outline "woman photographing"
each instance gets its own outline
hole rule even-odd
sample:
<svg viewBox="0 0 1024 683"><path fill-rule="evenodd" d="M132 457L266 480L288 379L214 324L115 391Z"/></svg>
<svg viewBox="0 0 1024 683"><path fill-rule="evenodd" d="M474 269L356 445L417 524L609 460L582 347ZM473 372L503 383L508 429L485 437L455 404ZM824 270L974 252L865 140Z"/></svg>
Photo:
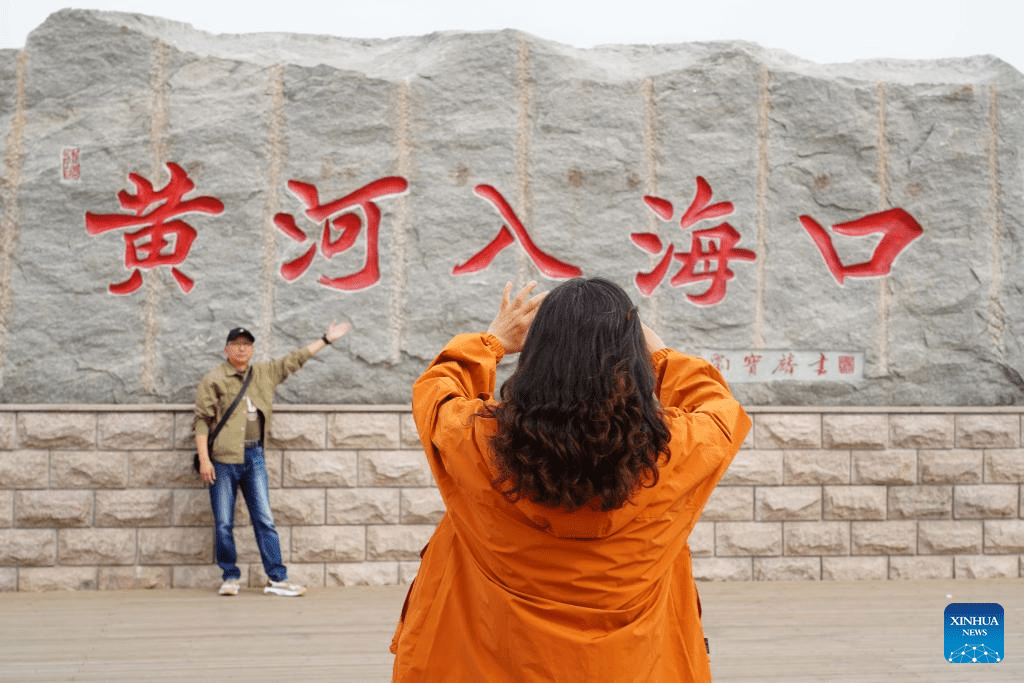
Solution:
<svg viewBox="0 0 1024 683"><path fill-rule="evenodd" d="M642 324L628 295L616 284L597 278L570 280L546 294L532 296L533 282L511 297L511 284L505 286L499 311L487 332L453 337L413 387L413 411L423 446L447 509L424 553L391 646L396 656L393 681L671 682L711 681L687 539L711 493L744 440L751 422L716 369L705 361L667 348L653 331ZM522 352L515 370L494 399L497 364L506 353Z"/></svg>

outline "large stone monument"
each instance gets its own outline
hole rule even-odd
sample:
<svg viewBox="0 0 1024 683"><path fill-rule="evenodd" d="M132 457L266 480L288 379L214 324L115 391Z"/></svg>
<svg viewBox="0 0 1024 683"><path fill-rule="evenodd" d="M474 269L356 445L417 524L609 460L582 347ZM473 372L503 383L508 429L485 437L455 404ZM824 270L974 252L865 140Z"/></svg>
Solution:
<svg viewBox="0 0 1024 683"><path fill-rule="evenodd" d="M201 374L220 359L225 331L239 324L254 329L262 357L275 356L319 336L331 318L348 318L356 328L315 372L301 373L280 388L282 403L394 404L408 401L410 383L450 335L486 328L505 282L538 279L545 288L573 275L605 276L624 286L668 343L717 362L743 402L768 406L1024 405L1024 78L998 58L819 65L745 42L576 49L516 32L449 33L381 41L280 34L217 36L149 16L65 9L31 33L25 49L0 51L0 395L2 403L188 403Z"/></svg>

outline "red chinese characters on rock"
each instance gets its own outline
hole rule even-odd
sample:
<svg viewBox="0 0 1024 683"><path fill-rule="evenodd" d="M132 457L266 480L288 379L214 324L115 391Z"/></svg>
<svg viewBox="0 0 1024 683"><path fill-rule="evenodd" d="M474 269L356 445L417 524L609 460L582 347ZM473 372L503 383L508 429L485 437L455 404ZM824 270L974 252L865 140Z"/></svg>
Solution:
<svg viewBox="0 0 1024 683"><path fill-rule="evenodd" d="M637 273L634 280L638 288L645 296L650 296L664 278L673 259L683 264L670 281L671 286L676 287L706 281L711 284L702 294L687 294L687 299L696 305L710 306L720 302L725 298L727 282L736 276L729 266L730 261L753 261L757 259L754 252L736 247L742 237L727 221L713 227L692 232L690 252L677 252L674 244L669 244L660 261L650 273ZM697 176L697 189L694 199L679 221L680 228L685 231L700 221L730 215L734 209L732 202L711 203L712 189L703 177ZM635 245L652 254L661 253L664 247L662 240L656 233L631 233L631 238ZM671 202L657 197L645 196L643 201L665 222L671 221L674 214L674 208Z"/></svg>
<svg viewBox="0 0 1024 683"><path fill-rule="evenodd" d="M541 250L533 241L512 208L498 190L489 185L481 184L474 187L474 192L491 203L505 222L491 242L463 263L455 266L452 270L452 275L461 275L476 272L487 268L498 254L517 239L531 260L545 276L555 279L566 279L580 276L583 272L577 267L559 260Z"/></svg>
<svg viewBox="0 0 1024 683"><path fill-rule="evenodd" d="M794 374L796 368L794 362L794 356L791 352L787 354L782 354L776 367L772 370L772 374L781 373L792 375Z"/></svg>
<svg viewBox="0 0 1024 683"><path fill-rule="evenodd" d="M164 188L156 190L148 180L132 172L128 178L136 187L136 195L123 190L117 194L121 207L130 211L134 215L85 213L85 226L88 233L94 235L117 229L142 228L123 235L125 242L125 266L133 272L126 281L107 286L110 293L120 295L129 294L139 289L143 281L141 269L150 269L160 266L170 266L170 271L183 292L188 293L194 288L194 281L177 268L186 260L197 233L192 226L176 218L187 213L222 214L225 205L217 198L205 196L183 201L184 195L196 187L182 167L169 161L166 165L171 178Z"/></svg>
<svg viewBox="0 0 1024 683"><path fill-rule="evenodd" d="M280 213L273 218L274 225L292 239L300 243L313 242L301 256L282 265L280 271L283 277L290 282L301 276L310 266L318 248L326 259L351 249L365 226L366 246L366 258L363 268L351 274L334 278L321 275L318 280L322 285L344 291L364 290L380 281L379 248L379 235L381 215L377 200L403 194L408 190L408 182L403 177L391 176L375 180L349 194L328 203L320 203L317 186L291 179L286 186L306 207L305 214L310 220L323 225L320 241L310 240L297 225L292 214Z"/></svg>
<svg viewBox="0 0 1024 683"><path fill-rule="evenodd" d="M799 220L820 251L829 270L841 286L847 277L864 278L888 275L896 258L909 244L923 234L923 229L909 213L899 207L866 216L856 220L833 225L832 230L841 235L858 237L878 233L882 236L871 257L867 262L849 265L842 264L830 236L823 227L810 216L802 215Z"/></svg>

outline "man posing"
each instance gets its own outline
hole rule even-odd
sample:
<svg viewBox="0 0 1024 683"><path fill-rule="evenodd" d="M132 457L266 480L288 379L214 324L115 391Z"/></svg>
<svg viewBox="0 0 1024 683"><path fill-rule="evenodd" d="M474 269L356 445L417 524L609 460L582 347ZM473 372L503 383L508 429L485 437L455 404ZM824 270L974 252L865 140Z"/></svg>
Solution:
<svg viewBox="0 0 1024 683"><path fill-rule="evenodd" d="M254 335L245 328L235 328L229 331L225 348L226 362L210 371L201 381L197 389L194 423L201 479L210 486L210 496L215 522L217 563L224 570L219 595L237 595L240 588L240 571L236 563L236 550L233 535L233 517L237 492L240 487L248 509L264 569L269 579L263 593L289 597L303 595L305 587L289 583L270 506L267 474L264 459L264 438L272 413L272 399L277 386L306 363L310 357L348 332L351 327L348 323L332 324L321 338L272 362L249 364L253 354ZM253 375L243 395L208 451L207 438L238 395L249 372Z"/></svg>

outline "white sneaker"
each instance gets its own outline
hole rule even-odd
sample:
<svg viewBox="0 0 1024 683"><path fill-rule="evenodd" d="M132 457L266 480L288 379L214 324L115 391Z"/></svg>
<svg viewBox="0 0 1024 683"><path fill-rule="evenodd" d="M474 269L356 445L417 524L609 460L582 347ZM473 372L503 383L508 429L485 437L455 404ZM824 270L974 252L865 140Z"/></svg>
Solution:
<svg viewBox="0 0 1024 683"><path fill-rule="evenodd" d="M223 582L218 591L219 595L224 596L234 596L238 595L240 588L240 582L236 579L228 579Z"/></svg>
<svg viewBox="0 0 1024 683"><path fill-rule="evenodd" d="M297 597L303 595L307 589L303 586L295 584L291 584L286 581L277 581L269 580L267 585L264 589L264 594L269 594L286 597Z"/></svg>

